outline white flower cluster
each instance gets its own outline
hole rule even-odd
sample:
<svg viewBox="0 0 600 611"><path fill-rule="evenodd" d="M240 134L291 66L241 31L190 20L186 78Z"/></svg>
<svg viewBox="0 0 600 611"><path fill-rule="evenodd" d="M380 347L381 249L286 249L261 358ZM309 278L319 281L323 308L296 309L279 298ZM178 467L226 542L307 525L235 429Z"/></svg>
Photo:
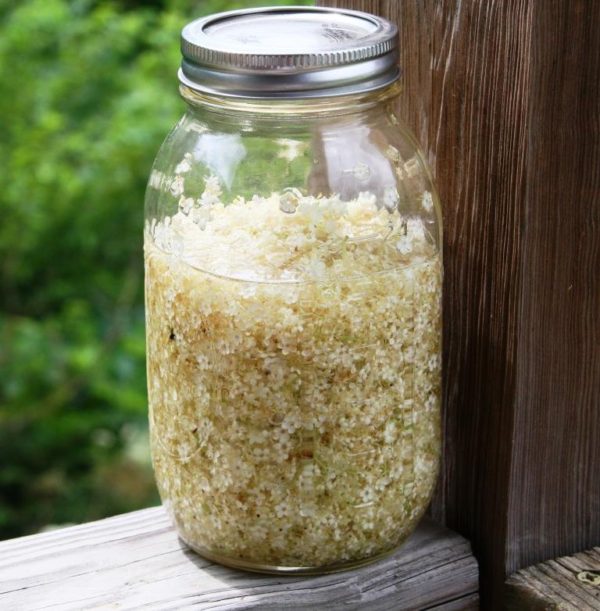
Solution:
<svg viewBox="0 0 600 611"><path fill-rule="evenodd" d="M273 194L270 198L239 199L227 205L219 203L219 183L209 183L205 192L211 203L195 202L169 219L148 225L145 235L148 373L153 461L159 488L183 539L199 552L233 566L245 563L266 571L276 567L319 568L354 564L393 548L411 532L429 502L436 479L440 444L440 311L441 269L439 257L421 223L378 205L373 196L365 193L354 201ZM207 208L211 218L202 226L195 222L193 211Z"/></svg>

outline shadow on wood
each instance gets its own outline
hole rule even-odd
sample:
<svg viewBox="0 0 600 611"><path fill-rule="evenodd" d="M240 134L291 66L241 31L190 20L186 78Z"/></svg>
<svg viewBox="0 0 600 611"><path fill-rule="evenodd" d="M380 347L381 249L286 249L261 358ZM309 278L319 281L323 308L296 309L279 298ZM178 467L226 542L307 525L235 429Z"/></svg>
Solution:
<svg viewBox="0 0 600 611"><path fill-rule="evenodd" d="M467 540L427 519L396 553L380 561L352 571L316 577L266 576L237 571L211 563L189 550L180 542L162 507L145 510L53 532L0 542L0 609L78 609L116 606L120 609L178 609L190 607L217 609L306 609L389 611L393 609L478 609L478 568Z"/></svg>

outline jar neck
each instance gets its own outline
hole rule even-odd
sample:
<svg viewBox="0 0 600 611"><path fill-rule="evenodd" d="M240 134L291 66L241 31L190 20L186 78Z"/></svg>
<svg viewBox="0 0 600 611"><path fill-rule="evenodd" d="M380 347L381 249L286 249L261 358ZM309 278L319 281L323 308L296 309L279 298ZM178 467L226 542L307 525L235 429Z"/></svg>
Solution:
<svg viewBox="0 0 600 611"><path fill-rule="evenodd" d="M299 117L324 117L360 113L389 102L398 96L401 90L399 80L381 89L349 95L302 99L246 98L219 96L198 92L184 85L180 85L180 93L189 106L191 112L203 111L223 115L250 115L254 117L275 118L285 121L287 118L296 122Z"/></svg>

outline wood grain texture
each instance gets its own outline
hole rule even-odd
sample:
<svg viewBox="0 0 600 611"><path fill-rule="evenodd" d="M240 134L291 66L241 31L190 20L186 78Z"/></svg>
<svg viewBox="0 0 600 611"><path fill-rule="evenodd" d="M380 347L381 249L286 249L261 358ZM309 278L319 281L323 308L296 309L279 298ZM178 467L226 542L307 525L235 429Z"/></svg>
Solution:
<svg viewBox="0 0 600 611"><path fill-rule="evenodd" d="M523 289L518 337L520 356L518 360L510 503L509 542L507 565L509 571L600 544L600 4L597 0L536 3L532 18L531 89L528 128L528 154L525 231L523 266Z"/></svg>
<svg viewBox="0 0 600 611"><path fill-rule="evenodd" d="M33 611L38 609L77 610L100 608L136 609L236 609L349 610L432 609L457 610L478 608L478 568L467 540L426 518L400 550L388 558L353 571L318 577L264 576L227 569L202 558L187 549L179 540L162 507L144 510L53 532L0 542L0 609Z"/></svg>
<svg viewBox="0 0 600 611"><path fill-rule="evenodd" d="M566 557L561 557L518 571L507 580L507 611L551 611L558 610L565 611L600 610L600 547Z"/></svg>
<svg viewBox="0 0 600 611"><path fill-rule="evenodd" d="M469 538L480 561L485 608L500 608L504 576L520 567L600 544L600 176L599 118L600 114L600 2L587 0L331 0L319 4L364 10L388 17L399 25L404 94L399 101L400 112L419 138L431 163L445 209L444 355L445 387L444 393L445 465L432 514Z"/></svg>

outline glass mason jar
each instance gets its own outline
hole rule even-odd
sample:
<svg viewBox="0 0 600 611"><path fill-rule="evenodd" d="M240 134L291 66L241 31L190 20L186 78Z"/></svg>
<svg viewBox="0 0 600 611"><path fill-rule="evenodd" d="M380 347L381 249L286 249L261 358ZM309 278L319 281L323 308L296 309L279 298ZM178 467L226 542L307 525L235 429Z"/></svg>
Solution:
<svg viewBox="0 0 600 611"><path fill-rule="evenodd" d="M160 494L182 540L200 554L221 564L265 572L325 572L357 566L391 551L410 534L428 506L436 481L440 450L441 259L441 210L427 165L413 137L393 110L398 89L396 27L387 21L363 13L299 7L225 13L191 23L183 29L180 89L188 110L160 148L146 191L145 245L148 380L152 458Z"/></svg>

